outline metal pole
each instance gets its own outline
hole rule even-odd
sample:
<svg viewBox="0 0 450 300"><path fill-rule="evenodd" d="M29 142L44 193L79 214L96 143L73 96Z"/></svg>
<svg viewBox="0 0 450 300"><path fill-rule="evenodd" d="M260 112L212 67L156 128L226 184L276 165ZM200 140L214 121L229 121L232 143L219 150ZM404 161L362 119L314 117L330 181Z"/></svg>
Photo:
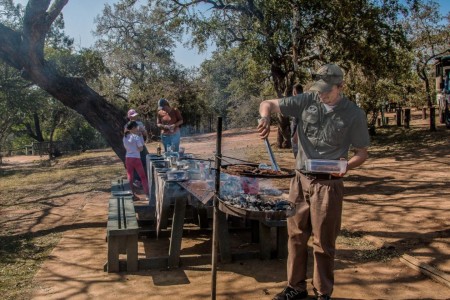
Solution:
<svg viewBox="0 0 450 300"><path fill-rule="evenodd" d="M215 195L213 199L213 207L214 211L213 218L213 228L212 251L212 263L211 286L211 299L216 300L217 259L218 239L219 212L218 209L218 199L220 192L220 178L221 158L222 154L221 153L222 129L222 117L218 117L217 122L217 134L216 145L215 166L216 170L215 175Z"/></svg>

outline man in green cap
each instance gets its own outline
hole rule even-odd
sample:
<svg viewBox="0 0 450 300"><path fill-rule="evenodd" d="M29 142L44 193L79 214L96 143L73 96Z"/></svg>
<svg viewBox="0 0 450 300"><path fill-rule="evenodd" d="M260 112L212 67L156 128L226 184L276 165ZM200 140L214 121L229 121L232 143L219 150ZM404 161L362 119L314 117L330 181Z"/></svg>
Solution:
<svg viewBox="0 0 450 300"><path fill-rule="evenodd" d="M334 270L335 242L340 230L344 190L343 177L348 171L361 165L368 157L367 149L370 144L366 116L364 112L342 94L345 73L336 64L325 64L313 76L314 82L309 92L290 97L262 101L260 108L261 121L257 127L261 138L266 138L270 132L270 117L272 113L281 113L286 116L298 118L297 132L299 144L298 154L296 158L296 174L291 182L289 200L296 204L296 214L287 220L288 232L287 287L273 298L276 300L293 299L304 299L308 297L306 284L307 264L307 245L309 238L313 235L314 272L312 281L313 289L317 299L331 299L334 282ZM308 172L305 167L307 159L347 160L347 164L344 172L334 173ZM349 160L348 153L351 148L355 153Z"/></svg>

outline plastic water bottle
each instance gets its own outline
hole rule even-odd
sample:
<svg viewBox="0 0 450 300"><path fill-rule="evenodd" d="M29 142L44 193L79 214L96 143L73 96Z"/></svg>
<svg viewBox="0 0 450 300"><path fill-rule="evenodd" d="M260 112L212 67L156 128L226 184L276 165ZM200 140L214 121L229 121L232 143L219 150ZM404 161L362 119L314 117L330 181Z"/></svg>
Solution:
<svg viewBox="0 0 450 300"><path fill-rule="evenodd" d="M157 149L157 155L160 156L161 156L161 144L158 144Z"/></svg>

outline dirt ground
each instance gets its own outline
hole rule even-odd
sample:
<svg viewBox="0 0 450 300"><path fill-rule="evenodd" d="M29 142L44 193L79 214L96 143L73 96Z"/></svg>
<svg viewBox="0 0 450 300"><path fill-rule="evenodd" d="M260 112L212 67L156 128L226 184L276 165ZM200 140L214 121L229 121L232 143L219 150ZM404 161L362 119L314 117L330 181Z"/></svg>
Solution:
<svg viewBox="0 0 450 300"><path fill-rule="evenodd" d="M338 241L333 299L450 299L450 289L411 269L398 260L400 255L408 254L450 275L450 168L449 133L447 140L431 147L425 144L418 150L393 151L395 140L380 147L360 169L350 171L346 179L346 193L343 212L342 234ZM108 248L105 242L108 193L99 191L72 196L70 201L61 201L44 217L36 215L36 219L31 212L12 211L7 214L29 214L30 230L46 230L58 226L65 226L63 237L36 275L33 283L35 289L31 299L209 299L211 288L211 266L208 258L196 258L196 254L211 248L209 233L191 231L183 237L182 254L193 258L176 270L161 269L131 273L109 274L103 271ZM270 299L286 285L286 261L276 259L265 261L256 259L238 261L228 264L219 264L217 276L217 299ZM249 154L268 160L262 144L253 128L236 132L225 132L223 136L223 152L225 156L247 159ZM186 151L204 157L211 157L215 147L215 133L181 139ZM150 237L139 240L139 258L149 257L155 247L167 247L170 240L166 237L158 239ZM294 160L290 151L275 150L280 166L292 169ZM3 159L9 167L17 167L30 162L17 157ZM411 126L426 128L427 120L421 120L419 114L415 112ZM148 144L149 151L154 152L157 144ZM271 143L275 143L275 132L271 131ZM309 294L313 294L309 284ZM249 246L243 242L242 247Z"/></svg>

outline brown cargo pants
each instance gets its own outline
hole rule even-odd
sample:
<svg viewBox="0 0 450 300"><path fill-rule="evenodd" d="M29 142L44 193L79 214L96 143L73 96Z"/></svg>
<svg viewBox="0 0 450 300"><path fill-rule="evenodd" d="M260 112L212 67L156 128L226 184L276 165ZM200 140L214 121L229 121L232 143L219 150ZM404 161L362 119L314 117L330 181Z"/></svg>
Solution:
<svg viewBox="0 0 450 300"><path fill-rule="evenodd" d="M287 219L288 236L288 250L287 269L288 285L297 290L306 290L307 258L308 258L307 243L312 233L313 237L313 245L314 267L312 285L320 294L324 294L331 295L334 283L334 270L335 242L340 230L344 187L342 179L314 179L306 176L297 171L295 176L291 181L289 200L296 204L296 215Z"/></svg>

